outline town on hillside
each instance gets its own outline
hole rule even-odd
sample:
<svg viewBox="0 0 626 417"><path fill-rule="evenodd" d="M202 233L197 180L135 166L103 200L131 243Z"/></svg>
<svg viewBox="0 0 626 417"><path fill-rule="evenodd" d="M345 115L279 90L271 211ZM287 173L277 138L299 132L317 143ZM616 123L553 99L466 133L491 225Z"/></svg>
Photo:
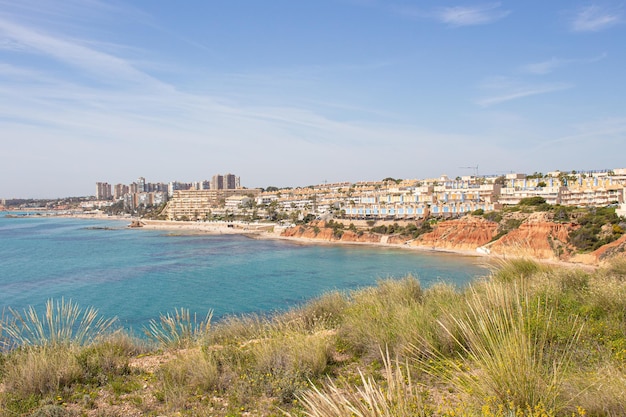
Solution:
<svg viewBox="0 0 626 417"><path fill-rule="evenodd" d="M150 183L141 177L130 185L97 182L95 198L84 198L79 201L78 209L84 212L105 212L111 214L151 215L166 220L222 220L229 219L291 221L328 216L339 219L358 220L418 220L428 218L453 218L477 211L488 212L517 204L523 199L535 197L544 199L547 204L580 207L599 207L614 206L619 216L626 216L626 167L611 170L535 173L530 175L519 173L480 176L474 175L452 178L445 176L428 179L402 179L386 178L380 181L328 183L292 188L269 187L262 189L241 187L240 177L231 174L215 175L209 180L187 183L180 182ZM48 209L69 209L73 205L56 202L57 206L47 205ZM37 202L23 204L20 208L36 208ZM4 200L2 206L10 206Z"/></svg>
<svg viewBox="0 0 626 417"><path fill-rule="evenodd" d="M380 181L328 183L305 187L253 189L241 187L240 178L232 174L216 175L209 181L190 183L149 184L142 178L127 187L116 184L113 195L109 184L97 183L97 200L91 202L94 209L123 201L124 208L129 211L150 207L162 206L160 217L169 220L203 220L247 217L251 219L291 220L310 215L317 217L331 214L337 218L361 220L415 220L431 217L450 218L477 211L489 212L520 203L522 199L537 197L552 205L601 207L615 205L618 215L626 215L626 168L612 170L535 173L531 175L513 173L497 176L467 176L452 178L443 175L439 178L406 180L387 178Z"/></svg>

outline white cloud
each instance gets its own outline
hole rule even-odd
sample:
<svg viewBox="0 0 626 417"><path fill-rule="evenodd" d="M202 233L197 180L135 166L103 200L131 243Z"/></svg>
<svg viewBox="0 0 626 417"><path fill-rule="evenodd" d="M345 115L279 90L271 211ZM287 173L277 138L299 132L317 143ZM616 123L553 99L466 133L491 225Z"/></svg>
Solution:
<svg viewBox="0 0 626 417"><path fill-rule="evenodd" d="M510 11L500 9L500 3L493 3L493 4L473 6L464 6L446 7L436 11L436 18L442 22L452 26L464 26L488 24L503 18L510 14Z"/></svg>
<svg viewBox="0 0 626 417"><path fill-rule="evenodd" d="M571 22L571 29L576 32L595 32L610 28L611 27L623 22L623 19L621 13L594 5L581 8L579 8Z"/></svg>

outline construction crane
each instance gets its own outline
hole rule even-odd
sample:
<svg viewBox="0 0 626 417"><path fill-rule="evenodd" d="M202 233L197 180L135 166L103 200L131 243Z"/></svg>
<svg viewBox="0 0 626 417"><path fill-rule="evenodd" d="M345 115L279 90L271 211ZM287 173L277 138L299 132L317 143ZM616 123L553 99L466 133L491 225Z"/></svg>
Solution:
<svg viewBox="0 0 626 417"><path fill-rule="evenodd" d="M478 170L479 166L478 165L474 166L458 167L461 169L473 169L474 171L474 176L477 177L478 177Z"/></svg>

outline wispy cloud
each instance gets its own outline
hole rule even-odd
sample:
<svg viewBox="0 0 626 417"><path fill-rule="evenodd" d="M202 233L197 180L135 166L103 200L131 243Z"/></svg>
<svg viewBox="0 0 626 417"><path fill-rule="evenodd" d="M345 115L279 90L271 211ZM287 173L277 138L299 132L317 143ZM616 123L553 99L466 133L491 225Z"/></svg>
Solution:
<svg viewBox="0 0 626 417"><path fill-rule="evenodd" d="M540 62L528 64L523 67L523 71L532 74L540 75L547 74L553 72L557 68L563 65L566 61L554 57L548 60Z"/></svg>
<svg viewBox="0 0 626 417"><path fill-rule="evenodd" d="M481 89L491 94L476 101L477 104L483 107L487 107L499 104L532 96L540 95L570 89L572 85L563 83L541 84L528 84L512 78L506 77L496 77L485 82L481 85Z"/></svg>
<svg viewBox="0 0 626 417"><path fill-rule="evenodd" d="M510 14L510 11L502 9L500 3L493 3L491 4L472 6L461 6L447 7L436 10L435 17L442 22L451 26L466 26L487 24L501 19Z"/></svg>
<svg viewBox="0 0 626 417"><path fill-rule="evenodd" d="M591 5L577 10L571 22L571 29L576 32L597 32L608 28L624 22L621 11L615 10L611 10L595 5Z"/></svg>
<svg viewBox="0 0 626 417"><path fill-rule="evenodd" d="M522 67L522 72L537 75L544 75L552 72L561 67L576 64L587 64L600 61L606 58L608 54L604 53L598 56L586 59L565 59L553 57L547 60L539 62L528 64Z"/></svg>
<svg viewBox="0 0 626 417"><path fill-rule="evenodd" d="M381 2L366 2L368 7L377 7L409 19L432 20L454 27L481 25L492 23L509 15L511 11L502 9L500 3L481 4L472 6L456 6L433 8L428 8L406 4L392 4ZM365 4L358 3L360 6Z"/></svg>
<svg viewBox="0 0 626 417"><path fill-rule="evenodd" d="M100 82L104 80L111 83L119 83L123 81L134 83L150 84L154 87L164 87L162 83L137 69L127 61L119 57L102 52L81 44L75 41L68 40L21 25L0 18L0 31L10 43L17 45L25 52L30 52L48 58L77 69L81 70L82 74L89 75Z"/></svg>
<svg viewBox="0 0 626 417"><path fill-rule="evenodd" d="M572 145L578 144L586 146L591 138L596 143L603 142L608 149L611 144L615 144L622 143L624 135L626 134L626 118L607 118L603 119L580 123L571 127L573 131L571 134L550 140L544 140L536 147L532 151L545 151L546 148L561 146L565 143Z"/></svg>

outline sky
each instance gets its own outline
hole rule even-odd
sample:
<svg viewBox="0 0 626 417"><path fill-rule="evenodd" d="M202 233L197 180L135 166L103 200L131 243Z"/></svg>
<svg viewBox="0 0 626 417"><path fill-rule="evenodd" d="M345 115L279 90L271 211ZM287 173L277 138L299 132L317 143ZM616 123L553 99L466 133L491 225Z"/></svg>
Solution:
<svg viewBox="0 0 626 417"><path fill-rule="evenodd" d="M626 168L626 1L529 0L521 1L247 0L0 0L0 198L47 198L94 195L96 182L129 184L141 176L149 182L198 181L229 172L239 176L244 187L292 187L334 182L448 176Z"/></svg>

